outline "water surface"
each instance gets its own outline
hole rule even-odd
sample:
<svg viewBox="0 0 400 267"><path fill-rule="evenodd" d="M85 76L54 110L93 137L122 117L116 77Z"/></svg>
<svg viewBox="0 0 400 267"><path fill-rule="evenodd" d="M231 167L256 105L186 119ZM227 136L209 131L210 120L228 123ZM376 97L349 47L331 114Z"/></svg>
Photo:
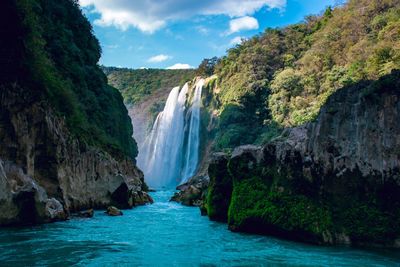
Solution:
<svg viewBox="0 0 400 267"><path fill-rule="evenodd" d="M124 211L124 217L110 217L99 211L90 219L73 219L69 221L26 228L0 229L0 266L65 266L69 265L80 266L400 266L400 256L397 252L381 251L370 251L347 248L321 247L286 241L268 237L229 232L224 224L209 221L206 217L201 217L197 208L185 207L169 201L172 191L160 191L153 194L155 204Z"/></svg>

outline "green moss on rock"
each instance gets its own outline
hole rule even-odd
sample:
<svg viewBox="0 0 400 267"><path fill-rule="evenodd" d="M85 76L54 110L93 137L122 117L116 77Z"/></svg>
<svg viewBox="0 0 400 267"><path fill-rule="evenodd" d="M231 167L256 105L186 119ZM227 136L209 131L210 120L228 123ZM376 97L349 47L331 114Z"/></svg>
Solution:
<svg viewBox="0 0 400 267"><path fill-rule="evenodd" d="M232 189L232 179L227 171L227 167L228 157L224 154L220 153L210 164L208 171L209 172L210 180L206 201L206 207L208 216L212 220L226 222L227 218L231 195Z"/></svg>
<svg viewBox="0 0 400 267"><path fill-rule="evenodd" d="M287 193L272 189L259 177L252 177L252 178L239 181L235 181L228 216L229 229L236 231L241 231L262 233L275 235L297 240L301 240L316 243L322 243L324 240L324 235L328 236L332 228L332 222L331 215L328 209L319 203L314 202L309 198L303 195L292 195Z"/></svg>

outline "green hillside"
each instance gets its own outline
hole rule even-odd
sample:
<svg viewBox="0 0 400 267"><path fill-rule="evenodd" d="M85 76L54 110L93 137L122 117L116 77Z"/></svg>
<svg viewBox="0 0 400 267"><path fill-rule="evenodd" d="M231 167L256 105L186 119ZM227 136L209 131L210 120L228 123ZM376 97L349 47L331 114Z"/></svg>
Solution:
<svg viewBox="0 0 400 267"><path fill-rule="evenodd" d="M283 28L269 29L258 35L229 50L226 56L220 58L214 68L214 73L217 77L216 85L218 89L215 97L220 116L220 120L216 138L216 150L229 149L241 144L266 142L279 133L281 128L299 125L313 120L328 97L339 88L364 80L374 80L400 67L400 2L396 0L351 0L344 5L333 9L329 7L322 15L305 17L304 22Z"/></svg>
<svg viewBox="0 0 400 267"><path fill-rule="evenodd" d="M175 70L153 69L133 69L109 67L103 67L103 71L107 75L109 84L120 90L126 104L133 104L139 102L146 96L150 95L159 89L170 88L183 85L186 82L193 79L195 75L195 70L190 69L188 70L180 70L182 69Z"/></svg>

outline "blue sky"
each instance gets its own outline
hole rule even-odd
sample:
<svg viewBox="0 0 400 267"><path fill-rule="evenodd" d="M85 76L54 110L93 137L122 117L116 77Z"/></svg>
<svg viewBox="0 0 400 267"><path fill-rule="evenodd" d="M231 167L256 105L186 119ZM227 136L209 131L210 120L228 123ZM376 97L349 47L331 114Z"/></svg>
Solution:
<svg viewBox="0 0 400 267"><path fill-rule="evenodd" d="M306 15L321 13L327 6L336 4L339 0L79 0L85 14L93 25L95 34L100 41L103 52L100 64L108 66L115 66L133 68L184 68L198 66L202 59L224 55L227 49L233 46L242 38L248 38L270 27L280 27L302 21Z"/></svg>

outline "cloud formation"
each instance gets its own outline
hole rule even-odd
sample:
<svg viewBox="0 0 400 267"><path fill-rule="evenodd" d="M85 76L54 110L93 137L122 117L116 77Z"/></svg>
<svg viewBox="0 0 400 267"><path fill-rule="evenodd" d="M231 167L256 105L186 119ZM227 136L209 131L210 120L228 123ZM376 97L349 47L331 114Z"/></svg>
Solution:
<svg viewBox="0 0 400 267"><path fill-rule="evenodd" d="M153 63L158 63L163 62L171 58L170 56L162 54L158 55L152 57L148 59L148 62Z"/></svg>
<svg viewBox="0 0 400 267"><path fill-rule="evenodd" d="M254 30L259 28L259 24L257 20L253 17L248 16L244 16L230 21L230 28L228 34L230 34L238 32L244 30Z"/></svg>
<svg viewBox="0 0 400 267"><path fill-rule="evenodd" d="M241 44L244 38L240 36L236 36L238 37L234 37L232 40L231 38L230 45L235 46L233 45Z"/></svg>
<svg viewBox="0 0 400 267"><path fill-rule="evenodd" d="M155 0L79 0L82 7L87 7L93 12L100 13L100 18L94 23L101 26L114 26L122 30L126 30L130 27L134 27L146 33L152 33L166 25L167 21L174 20L184 19L199 15L225 15L231 17L241 17L253 14L264 7L270 9L274 8L283 9L286 5L286 0L204 0L200 1L196 0L162 0L164 1Z"/></svg>
<svg viewBox="0 0 400 267"><path fill-rule="evenodd" d="M166 68L169 69L191 69L195 67L188 65L190 64L179 63L177 63L169 67Z"/></svg>

